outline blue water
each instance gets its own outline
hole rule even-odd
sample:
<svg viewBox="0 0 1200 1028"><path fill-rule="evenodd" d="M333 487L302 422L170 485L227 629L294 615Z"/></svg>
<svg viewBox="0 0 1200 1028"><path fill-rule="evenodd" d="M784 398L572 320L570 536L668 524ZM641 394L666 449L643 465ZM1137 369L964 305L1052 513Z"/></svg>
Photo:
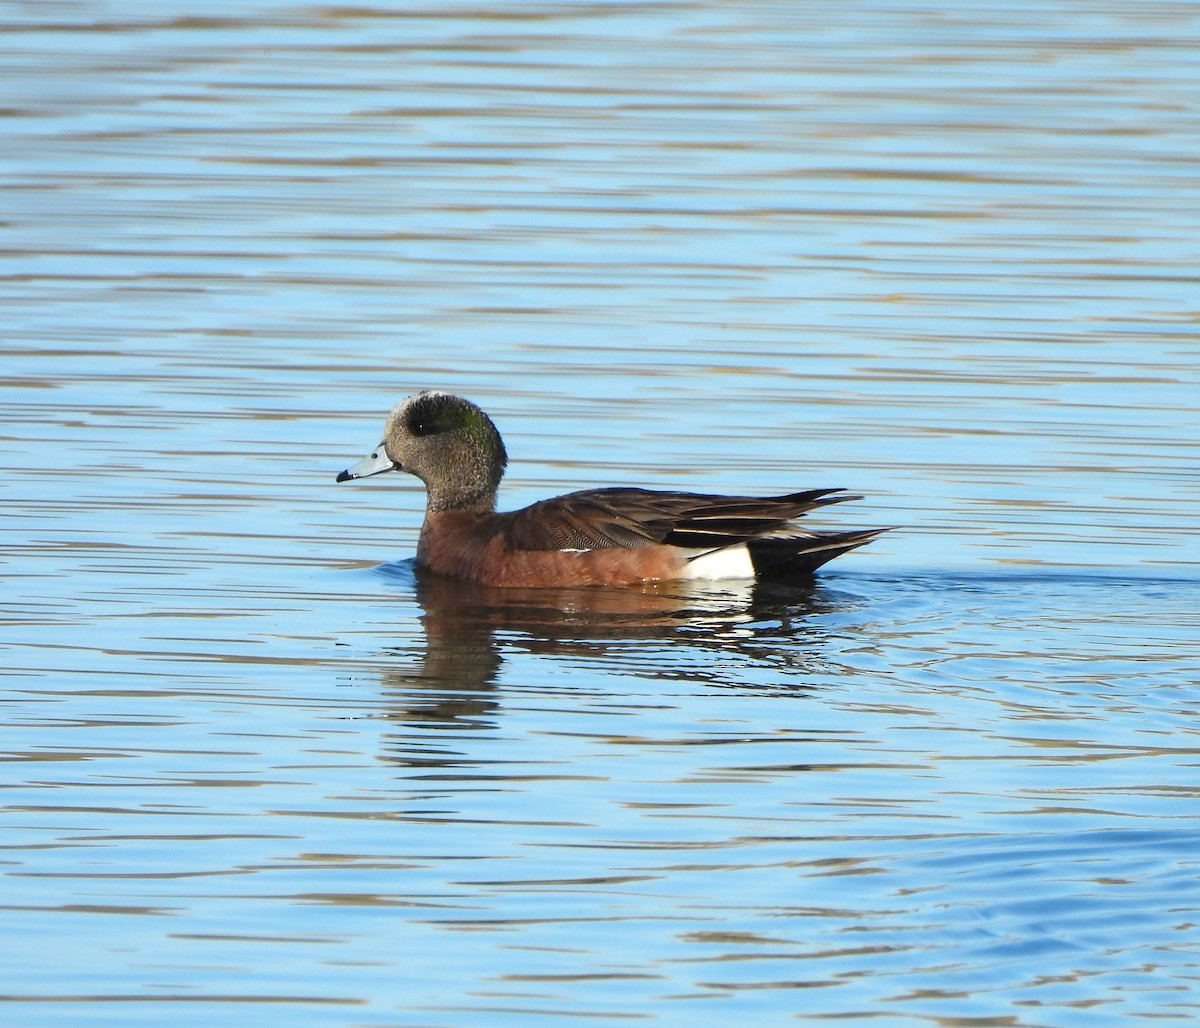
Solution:
<svg viewBox="0 0 1200 1028"><path fill-rule="evenodd" d="M1195 279L1200 212L1194 157L1199 14L1193 4L1020 3L972 13L959 5L719 3L307 7L269 4L0 3L0 305L1 736L8 769L0 785L0 1020L13 1025L211 1023L450 1025L635 1021L1063 1026L1195 1021L1200 1003L1198 844L1200 365ZM807 584L496 593L423 577L411 566L423 496L399 475L335 487L332 475L377 444L388 407L422 386L468 394L494 416L512 456L503 505L601 484L764 493L837 485L865 497L821 513L825 527L899 526Z"/></svg>

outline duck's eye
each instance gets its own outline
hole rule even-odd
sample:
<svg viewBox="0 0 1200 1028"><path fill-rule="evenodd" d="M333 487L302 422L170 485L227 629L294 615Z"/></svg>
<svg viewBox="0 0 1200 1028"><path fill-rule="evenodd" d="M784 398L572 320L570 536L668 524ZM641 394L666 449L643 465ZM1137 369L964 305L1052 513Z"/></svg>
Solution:
<svg viewBox="0 0 1200 1028"><path fill-rule="evenodd" d="M464 420L461 413L454 409L430 402L420 402L406 412L404 420L405 428L410 435L416 437L431 436L451 431L464 426Z"/></svg>

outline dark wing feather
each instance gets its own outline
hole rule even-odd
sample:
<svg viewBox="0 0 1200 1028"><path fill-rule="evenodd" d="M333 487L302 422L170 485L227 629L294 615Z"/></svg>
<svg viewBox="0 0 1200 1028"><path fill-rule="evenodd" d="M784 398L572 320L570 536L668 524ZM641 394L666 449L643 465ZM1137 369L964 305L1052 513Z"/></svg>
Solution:
<svg viewBox="0 0 1200 1028"><path fill-rule="evenodd" d="M784 529L790 521L818 506L856 498L836 489L811 490L777 497L756 498L624 488L580 491L540 502L503 516L502 528L508 548L526 550L637 548L663 543L688 548L718 548Z"/></svg>

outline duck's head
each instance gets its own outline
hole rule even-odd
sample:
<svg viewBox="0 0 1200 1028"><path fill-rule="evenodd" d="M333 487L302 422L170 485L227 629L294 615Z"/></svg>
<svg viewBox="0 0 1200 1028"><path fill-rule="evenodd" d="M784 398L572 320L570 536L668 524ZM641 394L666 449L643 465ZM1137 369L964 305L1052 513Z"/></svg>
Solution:
<svg viewBox="0 0 1200 1028"><path fill-rule="evenodd" d="M428 510L494 510L496 492L508 460L501 437L489 417L476 405L460 397L439 391L423 391L399 403L388 416L383 440L371 454L336 477L337 483L394 470L409 472L423 481L428 490Z"/></svg>

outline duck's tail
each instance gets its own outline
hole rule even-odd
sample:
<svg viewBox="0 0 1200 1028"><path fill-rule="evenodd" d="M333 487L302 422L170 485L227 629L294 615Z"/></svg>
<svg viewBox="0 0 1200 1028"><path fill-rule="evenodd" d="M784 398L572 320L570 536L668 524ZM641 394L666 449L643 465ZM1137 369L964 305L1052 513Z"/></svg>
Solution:
<svg viewBox="0 0 1200 1028"><path fill-rule="evenodd" d="M795 578L810 574L832 559L864 544L889 529L878 529L823 533L791 537L763 537L749 540L746 544L756 577L762 579Z"/></svg>

